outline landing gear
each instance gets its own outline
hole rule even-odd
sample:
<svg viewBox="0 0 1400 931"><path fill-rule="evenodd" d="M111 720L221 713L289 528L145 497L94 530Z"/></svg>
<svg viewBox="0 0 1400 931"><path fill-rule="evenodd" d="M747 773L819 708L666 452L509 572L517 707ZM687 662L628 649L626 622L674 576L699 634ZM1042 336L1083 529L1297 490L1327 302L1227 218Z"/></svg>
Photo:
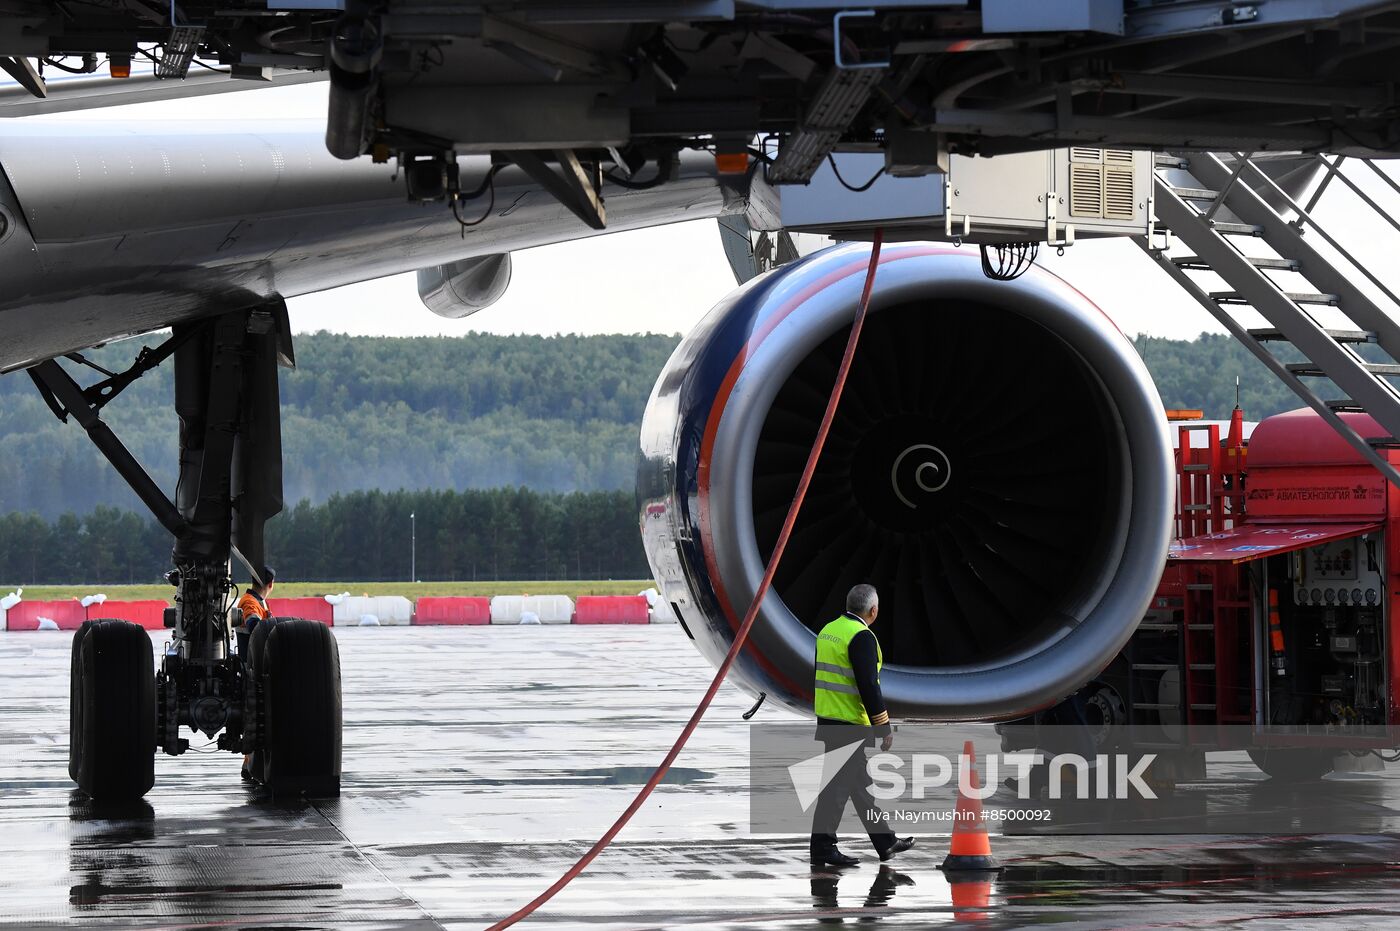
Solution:
<svg viewBox="0 0 1400 931"><path fill-rule="evenodd" d="M85 623L73 640L69 774L86 794L99 801L124 801L141 798L154 783L155 705L152 643L142 627L123 620L99 620Z"/></svg>
<svg viewBox="0 0 1400 931"><path fill-rule="evenodd" d="M69 775L94 798L138 798L152 787L155 747L177 756L190 747L180 728L203 733L228 752L258 752L265 780L277 793L338 794L340 766L340 693L338 655L331 634L321 625L292 621L285 637L268 638L275 625L260 627L245 658L232 652L230 620L237 593L229 571L235 558L255 576L264 564L263 526L282 509L280 418L278 364L293 364L286 308L280 301L251 310L233 311L198 323L177 325L164 345L143 350L130 369L83 388L53 359L29 370L44 399L61 420L73 416L174 539L173 569L166 577L176 589L172 636L156 675L149 636L139 627L115 620L87 623L74 639ZM173 356L175 367L175 407L180 420L180 474L175 502L169 499L98 415L133 380ZM91 366L79 353L67 358Z"/></svg>

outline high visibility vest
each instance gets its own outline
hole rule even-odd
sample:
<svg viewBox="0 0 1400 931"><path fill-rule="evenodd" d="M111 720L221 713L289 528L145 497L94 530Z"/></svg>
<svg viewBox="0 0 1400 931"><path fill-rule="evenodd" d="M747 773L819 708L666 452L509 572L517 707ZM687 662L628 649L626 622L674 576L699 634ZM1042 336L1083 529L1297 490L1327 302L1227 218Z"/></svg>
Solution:
<svg viewBox="0 0 1400 931"><path fill-rule="evenodd" d="M814 695L814 709L817 717L860 724L869 726L871 722L860 696L849 657L849 646L853 638L867 628L864 622L850 615L844 614L825 626L817 636ZM882 665L882 653L877 642L877 674Z"/></svg>

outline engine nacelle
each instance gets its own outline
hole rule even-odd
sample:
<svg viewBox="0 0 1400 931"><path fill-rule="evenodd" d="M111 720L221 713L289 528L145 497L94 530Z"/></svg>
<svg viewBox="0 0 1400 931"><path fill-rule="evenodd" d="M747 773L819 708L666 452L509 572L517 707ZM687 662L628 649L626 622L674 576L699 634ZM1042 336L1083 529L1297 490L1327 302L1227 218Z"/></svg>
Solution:
<svg viewBox="0 0 1400 931"><path fill-rule="evenodd" d="M512 261L509 252L462 259L445 265L422 269L417 272L417 282L420 298L426 307L439 316L451 319L461 319L493 304L504 294L510 282L512 273Z"/></svg>
<svg viewBox="0 0 1400 931"><path fill-rule="evenodd" d="M883 693L896 716L937 720L990 720L1014 717L1060 700L1105 667L1130 637L1152 598L1166 560L1172 520L1174 460L1160 397L1133 345L1098 308L1068 284L1038 267L1010 283L985 278L977 253L931 244L900 244L883 252L868 318L838 412L775 581L732 676L746 688L810 715L816 630L840 613L849 587L867 581L879 589ZM870 248L855 244L831 248L749 282L720 303L674 353L654 389L643 423L638 488L644 546L661 589L702 652L715 664L724 656L760 581L822 417L863 285Z"/></svg>

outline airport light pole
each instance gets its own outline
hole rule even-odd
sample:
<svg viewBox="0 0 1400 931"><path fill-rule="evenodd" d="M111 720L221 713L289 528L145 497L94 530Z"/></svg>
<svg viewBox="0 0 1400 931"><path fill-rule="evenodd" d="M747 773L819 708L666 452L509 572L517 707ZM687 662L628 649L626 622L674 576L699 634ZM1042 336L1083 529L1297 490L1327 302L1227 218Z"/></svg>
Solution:
<svg viewBox="0 0 1400 931"><path fill-rule="evenodd" d="M416 583L416 512L410 512L411 530L411 566L410 581Z"/></svg>

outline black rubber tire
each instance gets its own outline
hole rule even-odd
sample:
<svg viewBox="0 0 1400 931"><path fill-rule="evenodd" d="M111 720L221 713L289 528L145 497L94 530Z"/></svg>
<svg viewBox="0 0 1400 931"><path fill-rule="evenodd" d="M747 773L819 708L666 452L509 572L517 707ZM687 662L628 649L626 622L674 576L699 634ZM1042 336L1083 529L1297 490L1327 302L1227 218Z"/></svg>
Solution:
<svg viewBox="0 0 1400 931"><path fill-rule="evenodd" d="M275 798L302 795L314 798L336 798L340 792L342 745L342 699L338 646L330 628L319 622L304 620L284 620L268 633L260 659L264 728L263 780Z"/></svg>
<svg viewBox="0 0 1400 931"><path fill-rule="evenodd" d="M248 638L248 654L242 661L248 678L245 689L245 721L256 720L263 691L262 671L263 665L262 657L267 638L275 627L289 619L281 617L272 617L259 621ZM265 769L266 755L260 747L264 745L265 735L254 731L251 742L260 749L253 749L249 769L254 780L261 783L265 782Z"/></svg>
<svg viewBox="0 0 1400 931"><path fill-rule="evenodd" d="M70 670L70 722L69 770L70 779L77 783L82 755L83 716L82 711L82 678L80 673L79 653L82 641L94 621L85 621L75 633L71 647Z"/></svg>
<svg viewBox="0 0 1400 931"><path fill-rule="evenodd" d="M1304 782L1319 780L1334 769L1334 753L1325 750L1268 748L1270 749L1248 749L1248 755L1254 764L1274 781L1283 782Z"/></svg>
<svg viewBox="0 0 1400 931"><path fill-rule="evenodd" d="M86 631L78 643L77 662L81 693L81 719L78 737L80 751L75 781L86 794L98 801L127 801L142 798L153 787L156 713L153 651L150 638L141 626L122 620L97 620L84 625Z"/></svg>

